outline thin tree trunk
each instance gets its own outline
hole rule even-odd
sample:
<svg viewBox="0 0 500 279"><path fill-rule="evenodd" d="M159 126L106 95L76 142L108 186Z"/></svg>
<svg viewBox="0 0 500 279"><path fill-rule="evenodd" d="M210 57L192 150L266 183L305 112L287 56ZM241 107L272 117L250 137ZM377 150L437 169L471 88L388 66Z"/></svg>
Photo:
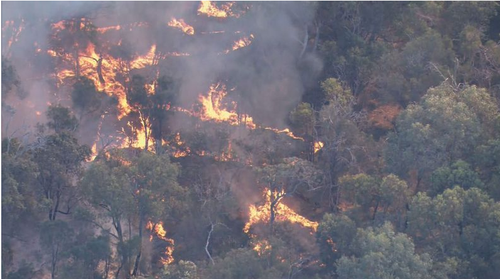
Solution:
<svg viewBox="0 0 500 279"><path fill-rule="evenodd" d="M376 213L377 213L380 201L377 201L376 206L375 206L372 218L372 220L375 220Z"/></svg>
<svg viewBox="0 0 500 279"><path fill-rule="evenodd" d="M142 252L142 233L143 221L144 217L142 216L140 216L139 221L139 251L135 261L134 268L132 274L134 276L136 276L139 265Z"/></svg>
<svg viewBox="0 0 500 279"><path fill-rule="evenodd" d="M214 229L214 225L215 224L211 223L211 227L207 237L205 248L205 251L212 263L212 265L215 265L214 261L208 249L210 241L211 235Z"/></svg>

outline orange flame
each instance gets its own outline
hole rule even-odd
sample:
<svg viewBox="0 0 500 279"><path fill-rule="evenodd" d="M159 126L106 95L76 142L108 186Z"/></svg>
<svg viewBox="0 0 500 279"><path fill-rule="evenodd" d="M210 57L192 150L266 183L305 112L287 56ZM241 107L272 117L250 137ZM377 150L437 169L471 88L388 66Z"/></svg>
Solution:
<svg viewBox="0 0 500 279"><path fill-rule="evenodd" d="M181 19L177 20L176 18L172 18L172 19L168 24L168 26L181 29L184 33L190 35L194 35L195 32L193 27L185 23L183 19Z"/></svg>
<svg viewBox="0 0 500 279"><path fill-rule="evenodd" d="M254 39L254 35L252 34L251 33L249 37L244 37L239 40L234 42L231 50L225 50L224 53L226 54L230 52L231 51L233 51L246 47L251 44L253 39Z"/></svg>
<svg viewBox="0 0 500 279"><path fill-rule="evenodd" d="M131 109L126 100L125 88L120 82L116 80L116 70L124 67L121 62L121 61L110 56L106 55L100 55L96 53L94 44L89 44L86 50L82 52L78 55L79 57L80 74L92 80L99 91L103 91L109 95L114 95L118 100L119 105L120 119L131 111ZM62 84L65 78L76 76L75 70L71 68L72 69L63 69L57 72L58 84ZM55 51L51 50L46 51L50 56L57 57L58 55ZM71 54L66 54L64 58L69 61L74 60Z"/></svg>
<svg viewBox="0 0 500 279"><path fill-rule="evenodd" d="M155 57L156 48L156 44L152 45L148 53L142 56L139 56L130 63L132 69L137 69L144 68L147 66L153 65Z"/></svg>
<svg viewBox="0 0 500 279"><path fill-rule="evenodd" d="M160 239L166 242L168 246L166 247L162 257L160 258L160 262L164 265L168 265L172 263L174 259L172 255L174 250L174 247L175 243L173 239L166 237L167 232L166 231L163 226L163 222L159 222L155 224L153 224L150 220L145 227L153 233L150 236L150 243L153 239L153 234Z"/></svg>
<svg viewBox="0 0 500 279"><path fill-rule="evenodd" d="M146 128L148 129L149 133L151 133L151 125L148 119L140 115L139 117L140 121L143 126L138 128L134 127L130 121L127 122L127 125L130 129L136 136L136 139L129 142L125 136L119 148L126 148L130 147L144 149L146 146ZM147 138L148 148L150 150L154 148L154 141L153 137L149 134ZM124 128L122 128L122 134L125 134ZM145 129L144 125L146 126Z"/></svg>
<svg viewBox="0 0 500 279"><path fill-rule="evenodd" d="M253 248L253 250L257 252L259 256L260 256L265 253L265 252L270 250L272 247L267 240L260 240L262 241L258 241Z"/></svg>
<svg viewBox="0 0 500 279"><path fill-rule="evenodd" d="M227 94L226 86L222 83L218 83L214 85L211 85L207 96L200 95L199 100L203 107L203 113L200 117L202 121L213 120L219 122L227 122L231 125L239 125L241 122L238 115L235 111L229 111L223 104L223 100ZM253 118L247 115L242 115L245 120L245 124L251 129L255 129L256 126L253 122ZM236 103L232 102L233 107L236 108Z"/></svg>
<svg viewBox="0 0 500 279"><path fill-rule="evenodd" d="M316 153L323 148L324 144L323 142L319 141L315 141L314 144L314 153Z"/></svg>
<svg viewBox="0 0 500 279"><path fill-rule="evenodd" d="M185 147L184 150L180 150L178 149L174 151L173 156L176 158L185 157L189 155L191 151L189 147ZM185 142L181 140L181 137L179 132L177 132L174 139L176 148L177 147L180 147L185 145Z"/></svg>
<svg viewBox="0 0 500 279"><path fill-rule="evenodd" d="M271 191L266 189L264 194L265 196L265 203L260 206L250 205L249 210L249 219L242 230L246 233L248 233L252 225L262 222L267 223L270 221L271 209ZM318 223L310 220L298 214L286 205L280 202L275 206L275 221L280 222L286 221L299 224L304 227L310 228L314 233L317 229Z"/></svg>
<svg viewBox="0 0 500 279"><path fill-rule="evenodd" d="M214 4L210 1L201 1L201 3L198 10L198 15L204 14L205 15L209 17L222 18L226 18L231 15L233 15L230 10L231 6L235 3L233 2L229 3L225 5L222 5L220 9Z"/></svg>
<svg viewBox="0 0 500 279"><path fill-rule="evenodd" d="M101 34L111 30L114 30L119 31L121 28L120 24L115 26L103 27L97 28L97 32L101 33Z"/></svg>
<svg viewBox="0 0 500 279"><path fill-rule="evenodd" d="M99 141L101 133L103 122L105 116L104 113L101 117L98 127L97 135L93 145L91 149L91 156L88 162L94 161L98 154L97 146L97 142Z"/></svg>
<svg viewBox="0 0 500 279"><path fill-rule="evenodd" d="M4 26L2 29L2 38L4 33L7 29L11 29L10 35L10 39L8 41L7 47L7 51L8 53L13 43L18 41L19 36L20 34L24 29L24 19L22 19L21 22L18 27L14 26L15 21L6 21Z"/></svg>
<svg viewBox="0 0 500 279"><path fill-rule="evenodd" d="M97 156L97 142L94 142L93 146L92 144L91 153L92 151L90 159L88 160L89 162L94 161L94 160Z"/></svg>
<svg viewBox="0 0 500 279"><path fill-rule="evenodd" d="M282 130L277 129L268 127L264 127L264 129L274 131L276 133L281 134L285 134L291 138L298 140L304 141L304 139L302 137L296 136L287 128Z"/></svg>
<svg viewBox="0 0 500 279"><path fill-rule="evenodd" d="M199 100L202 106L202 113L199 115L190 111L178 108L177 110L185 112L190 115L198 116L203 121L207 121L212 120L218 122L225 122L231 125L239 125L243 122L248 129L256 129L257 125L253 122L253 118L246 114L242 114L238 115L236 111L237 106L236 102L230 102L233 108L231 111L225 106L223 101L227 94L227 90L225 84L219 82L219 83L211 85L209 90L207 96L200 95ZM263 129L272 131L279 134L285 134L293 139L304 141L304 138L294 135L288 128L281 130L269 127L262 127Z"/></svg>

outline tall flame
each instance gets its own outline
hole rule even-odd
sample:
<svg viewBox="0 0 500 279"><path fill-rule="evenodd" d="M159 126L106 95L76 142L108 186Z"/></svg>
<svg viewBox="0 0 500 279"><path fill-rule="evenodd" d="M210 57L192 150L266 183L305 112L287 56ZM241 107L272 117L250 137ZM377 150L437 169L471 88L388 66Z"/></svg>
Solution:
<svg viewBox="0 0 500 279"><path fill-rule="evenodd" d="M232 125L238 125L242 122L239 119L238 114L234 111L229 111L223 104L223 100L227 94L226 86L221 83L217 83L216 85L211 85L209 90L207 96L200 95L199 100L203 107L203 114L199 117L205 121L209 120L213 120L217 122L227 122ZM250 128L254 129L256 126L253 122L253 118L247 115L242 115L245 120L245 124ZM232 106L236 108L236 103L232 102Z"/></svg>
<svg viewBox="0 0 500 279"><path fill-rule="evenodd" d="M181 29L184 33L190 35L194 35L195 32L193 27L185 23L183 19L181 19L177 20L176 18L172 18L172 19L168 24L168 26Z"/></svg>
<svg viewBox="0 0 500 279"><path fill-rule="evenodd" d="M249 219L242 230L246 233L248 233L252 225L262 222L267 223L270 221L271 207L271 190L266 189L264 193L265 199L265 204L258 206L250 205L249 210ZM310 228L314 233L317 229L318 223L310 220L300 215L294 211L286 205L281 202L275 206L275 221L281 222L286 221L299 224L304 227Z"/></svg>
<svg viewBox="0 0 500 279"><path fill-rule="evenodd" d="M163 226L163 222L159 222L155 224L153 224L150 220L145 227L153 233L150 236L150 243L153 239L153 235L167 243L167 247L166 247L162 257L160 258L160 262L164 265L168 265L172 263L174 259L172 255L174 250L174 247L175 243L173 239L166 237L167 232L166 231Z"/></svg>

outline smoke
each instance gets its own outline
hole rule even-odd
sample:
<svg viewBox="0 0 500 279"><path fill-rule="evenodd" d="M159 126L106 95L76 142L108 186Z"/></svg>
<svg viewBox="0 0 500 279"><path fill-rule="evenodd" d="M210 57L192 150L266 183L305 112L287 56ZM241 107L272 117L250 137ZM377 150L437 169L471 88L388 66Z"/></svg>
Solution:
<svg viewBox="0 0 500 279"><path fill-rule="evenodd" d="M239 2L232 5L225 3L215 3L219 9L228 4L231 11L227 18L211 17L198 12L200 2L2 2L2 54L13 63L27 96L24 100L11 95L3 100L16 110L11 120L2 108L2 132L10 136L19 136L28 130L32 130L37 122L45 122L44 114L49 104L61 104L71 106L71 79L61 85L57 85L55 75L61 65L46 52L53 49L53 24L63 20L86 18L98 27L120 26L120 29L96 34L95 52L129 61L138 56L146 54L155 44L157 54L182 53L190 55L177 57L168 55L157 64L141 69L132 69L129 73L145 75L148 80L154 79L157 73L171 77L179 83L179 106L188 110L197 105L200 94L206 94L212 84L220 82L226 85L228 92L228 99L237 103L238 113L250 115L258 125L282 129L286 127L289 112L300 102L306 86L300 71L310 71L309 78L321 72L322 63L312 50L314 42L313 36L307 36L314 28L312 21L315 13L315 4L307 2L291 2L265 3ZM112 108L105 108L103 114L85 118L81 123L78 134L80 142L91 146L99 136L105 141L126 126L126 122L117 120ZM243 208L258 201L262 192L258 189L252 173L247 170L235 174L233 170L224 170L223 174L232 178L227 182ZM197 129L183 113L177 113L170 121L175 130L181 129L190 133ZM194 34L190 35L168 25L172 18L181 19L194 28ZM296 238L306 241L302 246L314 246L307 230L296 231ZM245 139L249 133L244 129L231 130L230 139ZM250 44L233 51L234 43L245 38ZM234 150L244 152L234 145ZM7 132L7 119L10 123Z"/></svg>
<svg viewBox="0 0 500 279"><path fill-rule="evenodd" d="M301 99L304 89L298 67L300 60L314 61L311 70L317 71L321 63L311 53L301 57L305 30L310 28L315 6L310 3L236 3L230 8L235 16L220 19L197 13L199 2L107 2L76 2L42 3L5 2L2 13L4 19L3 26L10 20L23 27L16 41L8 48L8 42L11 38L8 30L2 33L2 55L7 56L15 65L21 81L28 92L30 104L16 104L21 115L35 107L37 112L46 109L48 101L71 106L69 95L70 86L55 88L53 76L56 66L45 52L51 48L50 41L53 31L50 24L65 19L85 17L98 27L121 25L121 30L107 32L98 36L98 52L111 52L118 43L131 54L145 54L155 43L159 52L176 52L189 53L190 57L167 57L158 64L160 75L174 76L180 83L180 106L190 108L195 104L200 94L206 93L210 85L217 81L225 82L233 90L228 97L237 102L239 110L252 116L259 125L285 128L288 113ZM190 36L166 25L173 18L182 19L194 28L195 34ZM223 52L231 49L234 41L253 35L250 46L235 51ZM98 120L89 122L95 135ZM143 68L140 74L149 74L153 72ZM27 118L29 122L40 119L34 116ZM135 27L139 23L144 23L145 27ZM37 49L41 49L43 53L37 53ZM216 3L220 8L222 3Z"/></svg>

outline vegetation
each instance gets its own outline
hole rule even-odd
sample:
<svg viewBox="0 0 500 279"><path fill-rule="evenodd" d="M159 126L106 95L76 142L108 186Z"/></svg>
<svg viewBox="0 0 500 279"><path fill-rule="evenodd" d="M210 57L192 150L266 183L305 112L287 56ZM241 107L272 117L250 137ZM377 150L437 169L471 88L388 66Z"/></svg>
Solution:
<svg viewBox="0 0 500 279"><path fill-rule="evenodd" d="M309 36L296 60L306 90L301 100L287 110L287 130L248 124L252 121L242 100L234 110L214 95L207 98L220 118L209 118L203 108L193 108L178 122L171 120L188 110L172 109L182 102L179 93L183 81L168 73L129 72L123 96L112 95L86 76L78 61L64 104L48 105L43 125L39 123L31 138L2 133L2 277L7 278L73 278L250 279L307 278L494 279L500 275L500 4L492 2L315 2L314 26L305 26ZM50 41L62 56L99 44L95 26L80 18ZM99 149L81 143L90 141L81 125L100 121L98 135L103 136L102 119L115 113L120 134L125 138L122 145L101 144ZM2 57L2 110L8 110L7 99L19 97L24 82L15 64ZM324 62L321 72L311 79L306 59L307 54L316 55ZM231 98L244 100L250 96L227 89ZM122 109L120 100L130 105L129 112ZM266 3L255 3L257 8L266 10ZM182 130L180 125L197 127Z"/></svg>

